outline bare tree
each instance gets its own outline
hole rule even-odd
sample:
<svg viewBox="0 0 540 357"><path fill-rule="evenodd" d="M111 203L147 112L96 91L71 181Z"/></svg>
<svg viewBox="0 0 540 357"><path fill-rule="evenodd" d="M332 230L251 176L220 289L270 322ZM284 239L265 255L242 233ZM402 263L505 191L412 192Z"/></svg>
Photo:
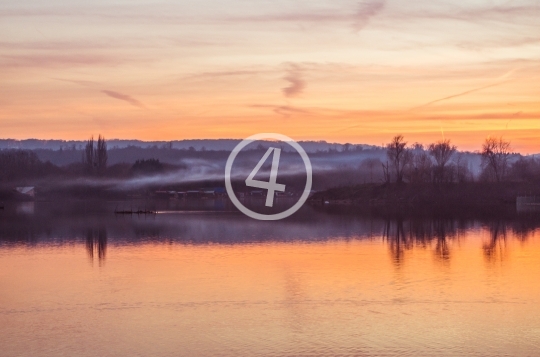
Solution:
<svg viewBox="0 0 540 357"><path fill-rule="evenodd" d="M42 163L35 152L24 150L17 150L10 149L6 150L0 150L0 181L8 181L17 178L23 178L43 174L47 166Z"/></svg>
<svg viewBox="0 0 540 357"><path fill-rule="evenodd" d="M99 134L97 142L95 147L93 136L87 141L83 155L83 163L87 172L91 174L97 171L97 172L101 173L106 169L108 157L107 152L107 147L106 143L105 138L100 135Z"/></svg>
<svg viewBox="0 0 540 357"><path fill-rule="evenodd" d="M410 160L412 155L407 148L407 142L405 142L402 135L396 135L392 140L387 146L387 156L391 163L394 171L396 175L396 182L399 183L403 182L404 171L407 164Z"/></svg>
<svg viewBox="0 0 540 357"><path fill-rule="evenodd" d="M94 169L95 159L94 142L93 135L87 142L85 146L85 149L83 155L83 163L87 172L92 173Z"/></svg>
<svg viewBox="0 0 540 357"><path fill-rule="evenodd" d="M97 146L95 154L96 167L98 171L98 172L102 172L106 169L107 165L108 156L107 153L107 145L105 139L105 138L100 135L99 135L97 143Z"/></svg>
<svg viewBox="0 0 540 357"><path fill-rule="evenodd" d="M414 150L412 153L412 158L410 161L409 169L407 171L407 177L410 182L420 183L431 182L432 160L425 151L421 150Z"/></svg>
<svg viewBox="0 0 540 357"><path fill-rule="evenodd" d="M368 158L364 160L363 160L361 164L361 166L366 167L370 172L370 181L372 184L373 180L373 170L377 165L381 163L382 162L378 159L374 158Z"/></svg>
<svg viewBox="0 0 540 357"><path fill-rule="evenodd" d="M465 157L463 153L459 153L461 154L458 154L455 160L455 165L456 171L457 181L461 183L465 182L470 179L471 175L471 173L469 169L469 163L467 159Z"/></svg>
<svg viewBox="0 0 540 357"><path fill-rule="evenodd" d="M456 146L451 145L449 140L442 140L430 145L428 149L430 154L434 158L436 165L434 178L436 182L441 182L445 181L446 175L446 166L449 161L453 155L456 151Z"/></svg>
<svg viewBox="0 0 540 357"><path fill-rule="evenodd" d="M385 184L386 183L390 183L390 182L389 163L387 161L386 164L385 164L381 162L382 167L383 171L383 176Z"/></svg>
<svg viewBox="0 0 540 357"><path fill-rule="evenodd" d="M536 180L540 181L540 161L535 160L534 157L521 157L514 163L509 171L509 173L513 180L520 181L534 181Z"/></svg>
<svg viewBox="0 0 540 357"><path fill-rule="evenodd" d="M492 172L497 182L501 181L505 178L508 167L508 159L511 152L510 141L505 141L502 137L496 138L488 137L483 144L481 153L484 165L488 167Z"/></svg>

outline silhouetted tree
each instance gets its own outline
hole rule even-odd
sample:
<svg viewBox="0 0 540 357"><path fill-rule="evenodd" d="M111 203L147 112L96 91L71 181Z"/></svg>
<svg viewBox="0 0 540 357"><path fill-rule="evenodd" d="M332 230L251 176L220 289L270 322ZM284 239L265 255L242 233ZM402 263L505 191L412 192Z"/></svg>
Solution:
<svg viewBox="0 0 540 357"><path fill-rule="evenodd" d="M381 163L383 171L383 179L385 183L390 183L390 182L389 163L387 161L385 165L385 163Z"/></svg>
<svg viewBox="0 0 540 357"><path fill-rule="evenodd" d="M411 158L411 154L407 148L407 144L404 140L403 135L396 135L392 140L386 147L387 149L387 156L391 164L396 176L396 182L399 183L403 182L404 171L406 166Z"/></svg>
<svg viewBox="0 0 540 357"><path fill-rule="evenodd" d="M99 173L103 173L107 166L108 157L107 150L107 145L104 137L100 135L98 137L97 146L94 145L94 141L93 136L87 141L83 154L83 164L87 173L91 174L97 171Z"/></svg>
<svg viewBox="0 0 540 357"><path fill-rule="evenodd" d="M456 151L456 146L451 145L449 140L441 140L429 146L428 150L430 154L434 159L436 164L434 178L435 182L452 181L447 177L446 168L447 164L453 155Z"/></svg>
<svg viewBox="0 0 540 357"><path fill-rule="evenodd" d="M513 164L511 168L509 173L512 180L519 181L536 181L540 180L540 162L534 159L533 157L529 158L525 157L521 157Z"/></svg>
<svg viewBox="0 0 540 357"><path fill-rule="evenodd" d="M506 175L508 167L508 160L511 150L509 141L505 141L502 137L496 138L488 137L483 144L481 153L484 165L492 172L497 182L502 181Z"/></svg>
<svg viewBox="0 0 540 357"><path fill-rule="evenodd" d="M410 182L419 183L431 182L432 163L431 159L425 151L416 149L417 150L412 151L412 158L409 167L407 171L407 177Z"/></svg>
<svg viewBox="0 0 540 357"><path fill-rule="evenodd" d="M154 174L164 171L164 166L160 161L156 159L150 159L146 160L137 160L133 165L131 169L132 173L136 175L141 175L139 174L145 175Z"/></svg>
<svg viewBox="0 0 540 357"><path fill-rule="evenodd" d="M100 135L99 135L97 143L97 146L95 154L96 167L99 173L100 172L101 173L106 169L107 165L108 156L107 153L107 145L105 139L105 138Z"/></svg>
<svg viewBox="0 0 540 357"><path fill-rule="evenodd" d="M455 163L456 175L457 181L461 183L465 182L468 180L472 179L471 171L470 171L469 167L469 163L465 158L464 154L463 153L459 153L456 157Z"/></svg>
<svg viewBox="0 0 540 357"><path fill-rule="evenodd" d="M35 177L42 177L49 174L58 173L60 169L49 162L44 163L40 160L35 152L24 150L4 150L0 152L0 181L8 181L16 179Z"/></svg>
<svg viewBox="0 0 540 357"><path fill-rule="evenodd" d="M83 163L87 172L88 173L92 173L94 170L95 161L94 154L95 154L94 147L94 141L93 136L87 141L83 154Z"/></svg>
<svg viewBox="0 0 540 357"><path fill-rule="evenodd" d="M369 158L362 161L361 166L366 167L370 172L370 182L373 182L373 169L381 163L382 162L378 159L374 158Z"/></svg>

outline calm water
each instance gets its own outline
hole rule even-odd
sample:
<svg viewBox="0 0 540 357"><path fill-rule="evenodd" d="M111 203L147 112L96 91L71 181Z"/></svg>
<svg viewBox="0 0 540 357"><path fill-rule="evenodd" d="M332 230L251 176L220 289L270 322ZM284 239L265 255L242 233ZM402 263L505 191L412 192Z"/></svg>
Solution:
<svg viewBox="0 0 540 357"><path fill-rule="evenodd" d="M426 219L388 219L317 212L309 208L283 222L257 222L231 211L222 202L205 203L206 212L187 212L163 202L156 216L125 217L112 214L118 203L65 203L61 206L48 203L22 203L8 205L0 214L0 356L408 356L540 356L540 215L482 220Z"/></svg>

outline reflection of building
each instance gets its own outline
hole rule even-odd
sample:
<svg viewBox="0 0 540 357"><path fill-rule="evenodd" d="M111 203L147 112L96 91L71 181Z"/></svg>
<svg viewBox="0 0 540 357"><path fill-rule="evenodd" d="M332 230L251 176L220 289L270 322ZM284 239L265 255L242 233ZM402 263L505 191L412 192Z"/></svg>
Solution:
<svg viewBox="0 0 540 357"><path fill-rule="evenodd" d="M34 208L35 210L34 202L18 202L16 206L16 213L19 214L34 214Z"/></svg>
<svg viewBox="0 0 540 357"><path fill-rule="evenodd" d="M29 187L16 187L16 191L20 194L23 195L28 198L32 198L32 200L35 196L35 187L31 186L27 186Z"/></svg>

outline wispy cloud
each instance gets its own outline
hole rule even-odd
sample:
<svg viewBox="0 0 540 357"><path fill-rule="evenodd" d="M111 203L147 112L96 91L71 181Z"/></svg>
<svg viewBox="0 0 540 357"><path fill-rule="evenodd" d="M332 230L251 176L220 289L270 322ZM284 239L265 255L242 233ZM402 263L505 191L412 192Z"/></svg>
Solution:
<svg viewBox="0 0 540 357"><path fill-rule="evenodd" d="M352 23L355 30L358 31L365 27L370 18L378 14L384 7L386 0L368 0L357 3L357 11L346 10L346 11L336 9L323 11L312 9L302 9L296 12L255 15L240 17L233 17L228 20L238 22L282 22L315 23L334 23L345 22Z"/></svg>
<svg viewBox="0 0 540 357"><path fill-rule="evenodd" d="M83 80L75 80L59 78L50 78L59 81L76 84L79 85L87 87L93 87L97 85L97 83L95 82Z"/></svg>
<svg viewBox="0 0 540 357"><path fill-rule="evenodd" d="M373 1L363 2L359 3L357 12L355 17L355 21L353 27L355 31L359 31L365 27L369 21L371 17L375 16L384 8L385 4L385 0L379 0Z"/></svg>
<svg viewBox="0 0 540 357"><path fill-rule="evenodd" d="M60 68L82 66L114 65L118 65L121 61L111 56L107 56L88 54L45 54L38 53L34 54L12 55L0 55L0 66L11 68L23 68L27 67L40 68Z"/></svg>
<svg viewBox="0 0 540 357"><path fill-rule="evenodd" d="M252 76L261 74L270 71L256 70L231 70L227 71L203 72L192 74L187 76L183 76L182 79L195 79L199 78L204 79L227 78L239 77L244 76Z"/></svg>
<svg viewBox="0 0 540 357"><path fill-rule="evenodd" d="M497 20L503 22L511 22L515 17L532 16L538 13L540 9L538 5L530 4L522 4L520 5L493 6L462 8L455 12L451 12L446 14L439 13L439 17L445 17L467 21L476 21L482 19Z"/></svg>
<svg viewBox="0 0 540 357"><path fill-rule="evenodd" d="M308 110L299 108L287 105L273 105L257 104L253 104L248 107L255 108L270 109L275 113L282 116L287 118L291 116L293 114L308 114L311 112Z"/></svg>
<svg viewBox="0 0 540 357"><path fill-rule="evenodd" d="M113 98L128 102L130 104L137 107L141 108L145 108L145 106L139 101L131 97L131 96L120 93L114 91L106 90L102 90L101 92Z"/></svg>
<svg viewBox="0 0 540 357"><path fill-rule="evenodd" d="M420 109L429 106L438 102L439 102L467 95L471 93L479 91L485 89L501 85L511 81L512 80L507 80L505 81L504 81L488 85L476 88L459 93L441 98L434 100L420 106L410 109L413 110Z"/></svg>
<svg viewBox="0 0 540 357"><path fill-rule="evenodd" d="M124 101L130 104L139 108L145 108L145 106L139 101L128 95L114 91L108 90L100 90L100 92L110 97ZM97 89L96 87L100 85L99 83L91 81L83 80L78 80L59 78L51 78L51 79L68 83L71 83L85 87Z"/></svg>
<svg viewBox="0 0 540 357"><path fill-rule="evenodd" d="M294 97L302 93L306 85L305 81L303 80L301 71L298 66L293 66L288 70L288 74L284 78L289 84L285 87L281 89L285 97Z"/></svg>

